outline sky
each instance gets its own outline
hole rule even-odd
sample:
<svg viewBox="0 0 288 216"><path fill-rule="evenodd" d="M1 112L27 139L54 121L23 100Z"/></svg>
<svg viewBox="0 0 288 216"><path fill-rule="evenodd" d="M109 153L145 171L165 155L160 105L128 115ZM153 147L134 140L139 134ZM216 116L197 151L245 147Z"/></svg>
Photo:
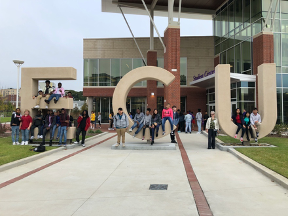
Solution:
<svg viewBox="0 0 288 216"><path fill-rule="evenodd" d="M73 67L77 69L77 80L73 81L62 81L64 89L73 89L80 92L83 88L83 38L111 38L132 37L121 14L101 12L101 0L31 0L0 0L0 89L5 88L17 88L17 68L13 62L14 59L26 61L22 67ZM181 36L208 36L212 35L212 21L203 20L181 19ZM149 17L137 15L125 15L136 37L149 37ZM162 37L168 23L168 17L155 17L155 23ZM125 14L125 8L123 10Z"/></svg>

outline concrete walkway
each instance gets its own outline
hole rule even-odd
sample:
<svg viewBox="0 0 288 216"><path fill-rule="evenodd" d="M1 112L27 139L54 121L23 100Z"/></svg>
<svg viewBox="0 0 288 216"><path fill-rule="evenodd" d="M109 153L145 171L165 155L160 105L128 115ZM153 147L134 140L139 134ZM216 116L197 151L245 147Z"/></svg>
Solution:
<svg viewBox="0 0 288 216"><path fill-rule="evenodd" d="M149 150L145 151L133 150L127 150L123 151L111 150L111 146L115 143L116 137L99 145L75 155L5 187L0 190L0 215L30 215L91 215L110 216L114 215L173 216L198 215L196 206L186 174L179 149L175 150ZM229 153L216 150L207 150L207 138L203 135L181 133L180 137L189 157L190 161L214 215L249 215L286 216L288 211L288 191L279 186ZM75 152L84 147L80 147L59 152L30 163L0 173L0 183L7 181L20 175ZM150 184L168 184L168 191L149 191ZM97 139L86 142L87 146L108 138L114 135L110 133ZM170 141L167 136L156 143L166 143ZM136 142L127 134L127 142Z"/></svg>

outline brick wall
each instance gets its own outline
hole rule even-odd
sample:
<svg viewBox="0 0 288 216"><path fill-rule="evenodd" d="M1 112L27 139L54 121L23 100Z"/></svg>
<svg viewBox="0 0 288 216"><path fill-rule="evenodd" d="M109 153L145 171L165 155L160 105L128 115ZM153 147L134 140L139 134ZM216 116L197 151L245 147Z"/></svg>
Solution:
<svg viewBox="0 0 288 216"><path fill-rule="evenodd" d="M175 105L180 108L180 28L167 28L164 34L164 41L166 48L166 52L164 55L164 68L168 71L172 73L176 78L175 79L169 86L165 86L164 89L164 106L168 103L172 104L171 105L171 106ZM178 71L172 71L172 69L176 69Z"/></svg>
<svg viewBox="0 0 288 216"><path fill-rule="evenodd" d="M153 110L157 108L157 81L151 80L147 80L147 107L151 108L151 110ZM147 53L147 66L157 66L157 51L155 51L149 50ZM150 94L153 93L154 93L154 96Z"/></svg>

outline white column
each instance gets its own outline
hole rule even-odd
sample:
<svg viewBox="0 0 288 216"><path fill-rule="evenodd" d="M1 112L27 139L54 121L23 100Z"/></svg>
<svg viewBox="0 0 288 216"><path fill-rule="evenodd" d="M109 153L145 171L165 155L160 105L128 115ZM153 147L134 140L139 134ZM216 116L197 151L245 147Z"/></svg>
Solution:
<svg viewBox="0 0 288 216"><path fill-rule="evenodd" d="M88 109L89 116L91 113L92 110L93 112L92 108L93 110L93 97L87 97Z"/></svg>
<svg viewBox="0 0 288 216"><path fill-rule="evenodd" d="M20 69L20 65L18 65L17 68L18 73L17 78L17 93L16 104L16 108L19 108L19 83Z"/></svg>

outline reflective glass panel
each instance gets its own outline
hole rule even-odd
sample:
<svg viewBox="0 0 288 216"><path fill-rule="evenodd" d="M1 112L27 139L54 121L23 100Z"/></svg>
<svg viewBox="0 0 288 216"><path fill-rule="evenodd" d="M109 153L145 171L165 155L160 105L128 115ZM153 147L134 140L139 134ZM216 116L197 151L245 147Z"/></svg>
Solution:
<svg viewBox="0 0 288 216"><path fill-rule="evenodd" d="M99 84L102 86L110 86L110 59L99 59Z"/></svg>
<svg viewBox="0 0 288 216"><path fill-rule="evenodd" d="M288 66L288 34L281 34L282 36L282 66Z"/></svg>
<svg viewBox="0 0 288 216"><path fill-rule="evenodd" d="M274 62L275 62L277 66L281 66L281 44L280 40L281 34L274 33Z"/></svg>
<svg viewBox="0 0 288 216"><path fill-rule="evenodd" d="M235 27L237 27L242 24L242 0L236 0L234 1L235 7Z"/></svg>
<svg viewBox="0 0 288 216"><path fill-rule="evenodd" d="M282 120L282 90L281 88L277 88L277 123L279 124Z"/></svg>
<svg viewBox="0 0 288 216"><path fill-rule="evenodd" d="M111 86L116 86L118 83L121 77L120 76L120 59L111 59Z"/></svg>
<svg viewBox="0 0 288 216"><path fill-rule="evenodd" d="M91 59L87 60L89 61L89 85L92 86L98 86L98 59Z"/></svg>
<svg viewBox="0 0 288 216"><path fill-rule="evenodd" d="M288 0L281 0L281 18L284 19L288 19Z"/></svg>
<svg viewBox="0 0 288 216"><path fill-rule="evenodd" d="M186 85L187 83L186 84L187 80L187 58L185 57L181 57L180 60L180 85Z"/></svg>
<svg viewBox="0 0 288 216"><path fill-rule="evenodd" d="M232 48L228 50L227 53L227 64L230 64L230 72L232 72L233 74L234 70L234 48Z"/></svg>
<svg viewBox="0 0 288 216"><path fill-rule="evenodd" d="M130 71L132 70L132 59L121 59L121 77L122 77Z"/></svg>
<svg viewBox="0 0 288 216"><path fill-rule="evenodd" d="M261 18L261 4L262 0L251 0L251 22L254 22L260 18Z"/></svg>
<svg viewBox="0 0 288 216"><path fill-rule="evenodd" d="M242 48L242 70L243 72L241 73L247 74L251 74L251 42L249 41L244 41L241 46Z"/></svg>
<svg viewBox="0 0 288 216"><path fill-rule="evenodd" d="M243 0L243 16L244 26L250 25L250 0Z"/></svg>
<svg viewBox="0 0 288 216"><path fill-rule="evenodd" d="M282 75L280 74L276 74L276 86L278 87L282 87Z"/></svg>
<svg viewBox="0 0 288 216"><path fill-rule="evenodd" d="M237 89L237 94L239 102L240 101L255 101L255 89L253 88L240 88L242 89Z"/></svg>
<svg viewBox="0 0 288 216"><path fill-rule="evenodd" d="M282 74L283 87L288 87L288 74ZM277 73L277 75L278 75L278 74Z"/></svg>
<svg viewBox="0 0 288 216"><path fill-rule="evenodd" d="M236 47L235 45L235 73L239 73L243 72L241 70L241 56L240 49L240 45L239 43Z"/></svg>

